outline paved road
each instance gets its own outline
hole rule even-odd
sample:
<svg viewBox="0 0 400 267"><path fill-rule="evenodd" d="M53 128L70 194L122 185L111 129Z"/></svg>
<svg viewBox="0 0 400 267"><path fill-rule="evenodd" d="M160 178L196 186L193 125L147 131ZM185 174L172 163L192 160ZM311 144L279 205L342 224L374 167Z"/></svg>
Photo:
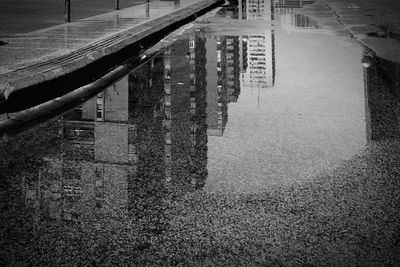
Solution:
<svg viewBox="0 0 400 267"><path fill-rule="evenodd" d="M338 19L343 25L345 29L349 31L353 37L374 51L378 56L394 62L400 62L400 1L396 0L319 0L316 4L328 5L330 9L334 12ZM311 16L319 17L322 14L311 14ZM386 34L378 36L378 32ZM385 36L389 38L381 38Z"/></svg>
<svg viewBox="0 0 400 267"><path fill-rule="evenodd" d="M36 30L53 26L64 22L64 0L0 0L0 36L6 36L18 33L24 33ZM84 18L112 11L114 10L114 0L71 0L71 20L75 21ZM146 1L144 0L120 0L120 7L122 8L129 7Z"/></svg>
<svg viewBox="0 0 400 267"><path fill-rule="evenodd" d="M373 22L372 24L390 24L393 28L390 30L396 31L400 31L400 1L396 0L332 0L324 0L325 2L334 7L336 7L336 11L346 20L351 24L352 20L354 21L354 15L362 15L371 18Z"/></svg>

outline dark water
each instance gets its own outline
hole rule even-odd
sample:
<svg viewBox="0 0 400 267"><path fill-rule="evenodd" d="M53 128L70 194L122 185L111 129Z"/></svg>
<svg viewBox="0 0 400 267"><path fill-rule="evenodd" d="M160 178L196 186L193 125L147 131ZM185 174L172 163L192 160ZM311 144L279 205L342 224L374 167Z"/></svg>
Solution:
<svg viewBox="0 0 400 267"><path fill-rule="evenodd" d="M12 137L4 138L1 144L1 263L12 265L177 265L279 265L334 264L362 258L358 250L349 254L340 252L341 240L339 230L329 242L321 241L312 228L325 227L329 220L320 220L299 228L293 218L299 212L307 213L307 207L320 202L303 187L321 183L320 177L333 172L379 142L399 139L399 65L374 56L367 58L370 66L363 67L361 61L368 52L349 36L329 13L322 23L306 15L294 1L272 3L267 0L253 5L240 2L239 6L229 5L213 11L168 36L152 49L158 54L92 99L58 118ZM387 171L397 177L398 159L394 151ZM300 242L295 238L309 234L316 239ZM303 206L291 200L297 194L302 195ZM393 193L398 192L398 182L393 182ZM333 214L319 206L327 218ZM312 216L320 218L321 214L313 210ZM324 247L330 254L313 247ZM361 168L370 163L361 160ZM350 180L358 177L350 173ZM393 239L398 231L392 230Z"/></svg>

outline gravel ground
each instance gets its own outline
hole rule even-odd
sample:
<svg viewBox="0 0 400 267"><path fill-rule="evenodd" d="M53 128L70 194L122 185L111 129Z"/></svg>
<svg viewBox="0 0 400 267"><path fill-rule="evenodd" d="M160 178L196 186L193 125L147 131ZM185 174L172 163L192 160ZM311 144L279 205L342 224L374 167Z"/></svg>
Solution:
<svg viewBox="0 0 400 267"><path fill-rule="evenodd" d="M1 250L14 258L9 262L39 265L70 263L81 264L119 264L130 263L135 265L224 266L239 265L250 266L326 266L396 266L400 260L400 167L400 141L388 140L371 145L363 154L343 163L335 171L321 175L312 182L283 187L265 188L262 193L254 194L218 195L201 192L190 194L178 199L163 199L165 209L160 212L159 202L148 217L137 221L124 218L98 218L92 222L87 221L79 228L66 225L62 226L50 223L38 226L15 216L17 214L6 213L3 201L2 226L3 239ZM32 217L32 211L25 210L24 216ZM161 217L165 222L165 227L160 227ZM152 221L158 222L151 230ZM3 231L7 224L8 232Z"/></svg>
<svg viewBox="0 0 400 267"><path fill-rule="evenodd" d="M243 265L304 265L319 266L323 265L346 266L396 266L400 260L400 170L399 166L400 141L385 141L370 146L364 154L342 164L340 168L319 177L312 182L286 187L268 188L261 194L233 196L198 194L194 197L189 197L176 207L176 214L180 214L171 221L171 228L161 240L159 249L154 252L168 256L169 263L198 264L229 265L233 263Z"/></svg>

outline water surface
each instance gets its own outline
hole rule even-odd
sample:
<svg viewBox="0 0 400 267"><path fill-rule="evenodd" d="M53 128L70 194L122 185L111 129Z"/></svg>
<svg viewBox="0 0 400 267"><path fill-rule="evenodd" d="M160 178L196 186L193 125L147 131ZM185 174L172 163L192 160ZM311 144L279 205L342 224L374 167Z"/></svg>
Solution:
<svg viewBox="0 0 400 267"><path fill-rule="evenodd" d="M388 244L381 233L371 232L369 227L381 227L358 222L369 205L362 201L366 189L371 184L360 178L380 176L381 166L369 159L384 155L382 162L391 159L392 164L383 176L388 179L398 176L396 152L385 155L386 148L398 149L398 76L390 72L396 64L375 57L366 69L360 62L367 52L342 29L331 14L327 14L322 24L304 14L299 3L263 0L257 4L249 2L218 8L168 36L148 52L156 55L92 99L43 125L4 139L1 144L3 158L0 166L2 174L1 253L2 263L42 265L59 264L94 265L101 264L166 265L243 264L260 265L357 263L376 244L372 242L367 249L355 241L363 230L381 245ZM392 179L392 202L397 198L398 182ZM388 231L397 223L396 219L391 226L378 231ZM389 218L398 218L395 214L386 213ZM382 258L379 254L371 260Z"/></svg>

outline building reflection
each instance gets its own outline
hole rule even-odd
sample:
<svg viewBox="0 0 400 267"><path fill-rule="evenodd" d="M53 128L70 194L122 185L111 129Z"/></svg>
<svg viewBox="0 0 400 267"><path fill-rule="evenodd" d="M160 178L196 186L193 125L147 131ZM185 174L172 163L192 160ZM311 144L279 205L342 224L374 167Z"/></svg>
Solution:
<svg viewBox="0 0 400 267"><path fill-rule="evenodd" d="M46 167L41 169L38 181L29 185L26 191L27 200L40 202L42 218L52 219L78 223L88 222L100 216L113 218L128 216L135 219L152 218L153 222L147 222L147 226L154 229L163 228L158 223L164 221L165 197L177 197L191 191L200 189L204 186L207 176L207 136L206 109L207 103L205 59L206 39L200 34L195 34L189 37L178 41L124 78L81 106L66 114L59 121L59 134L63 142L62 149L46 158Z"/></svg>
<svg viewBox="0 0 400 267"><path fill-rule="evenodd" d="M301 8L302 6L310 4L315 3L315 0L274 0L274 5L279 8Z"/></svg>
<svg viewBox="0 0 400 267"><path fill-rule="evenodd" d="M305 5L314 3L316 1L291 0L274 0L275 14L279 19L279 23L282 29L289 33L292 33L302 31L308 31L311 29L318 29L320 28L317 23L307 16L303 15L301 12L301 8Z"/></svg>
<svg viewBox="0 0 400 267"><path fill-rule="evenodd" d="M205 40L199 35L193 35L190 37L181 39L168 48L164 55L166 63L165 66L165 116L164 123L166 131L165 140L165 146L166 156L165 161L166 167L165 174L166 180L176 186L187 186L195 188L200 188L204 186L205 181L207 174L206 164L207 154L207 130L205 110L206 106L205 67L204 53L205 49Z"/></svg>
<svg viewBox="0 0 400 267"><path fill-rule="evenodd" d="M279 7L281 8L276 8L276 12L280 19L280 24L283 29L289 33L297 32L306 30L308 31L311 29L318 29L320 28L317 23L307 16L304 15L299 12L299 9L295 8L289 8Z"/></svg>
<svg viewBox="0 0 400 267"><path fill-rule="evenodd" d="M274 86L275 80L275 32L273 22L275 18L275 8L273 0L239 0L239 17L240 28L243 33L239 38L241 61L241 80L242 86L261 88L266 88ZM258 23L259 20L269 21L271 23Z"/></svg>
<svg viewBox="0 0 400 267"><path fill-rule="evenodd" d="M212 21L206 25L199 25L197 31L202 33L205 37L206 55L206 67L207 73L206 78L207 90L207 134L214 136L223 136L228 120L228 104L232 102L237 102L239 97L241 88L267 88L273 86L275 81L275 39L273 27L258 21L261 20L270 21L274 19L274 8L273 3L269 0L258 1L249 0L245 1L239 1L238 5L230 5L226 6L218 12L218 24L222 16L228 22L222 27Z"/></svg>
<svg viewBox="0 0 400 267"><path fill-rule="evenodd" d="M161 221L165 221L165 199L178 197L182 194L203 188L207 177L207 135L223 136L228 120L228 104L239 100L241 87L269 88L275 84L275 49L273 28L257 22L257 20L274 20L274 4L269 0L252 1L224 7L218 14L231 21L231 26L222 29L211 23L206 26L201 24L186 31L182 37L150 60L81 106L64 115L59 121L59 136L63 141L62 149L46 158L47 166L40 171L40 178L36 185L30 184L26 194L28 198L40 202L47 218L79 223L102 217L129 216L134 219L153 218L148 226L158 230L163 228Z"/></svg>
<svg viewBox="0 0 400 267"><path fill-rule="evenodd" d="M400 139L400 64L375 56L370 52L366 51L363 59L364 73L365 96L367 141L378 141L386 139Z"/></svg>

